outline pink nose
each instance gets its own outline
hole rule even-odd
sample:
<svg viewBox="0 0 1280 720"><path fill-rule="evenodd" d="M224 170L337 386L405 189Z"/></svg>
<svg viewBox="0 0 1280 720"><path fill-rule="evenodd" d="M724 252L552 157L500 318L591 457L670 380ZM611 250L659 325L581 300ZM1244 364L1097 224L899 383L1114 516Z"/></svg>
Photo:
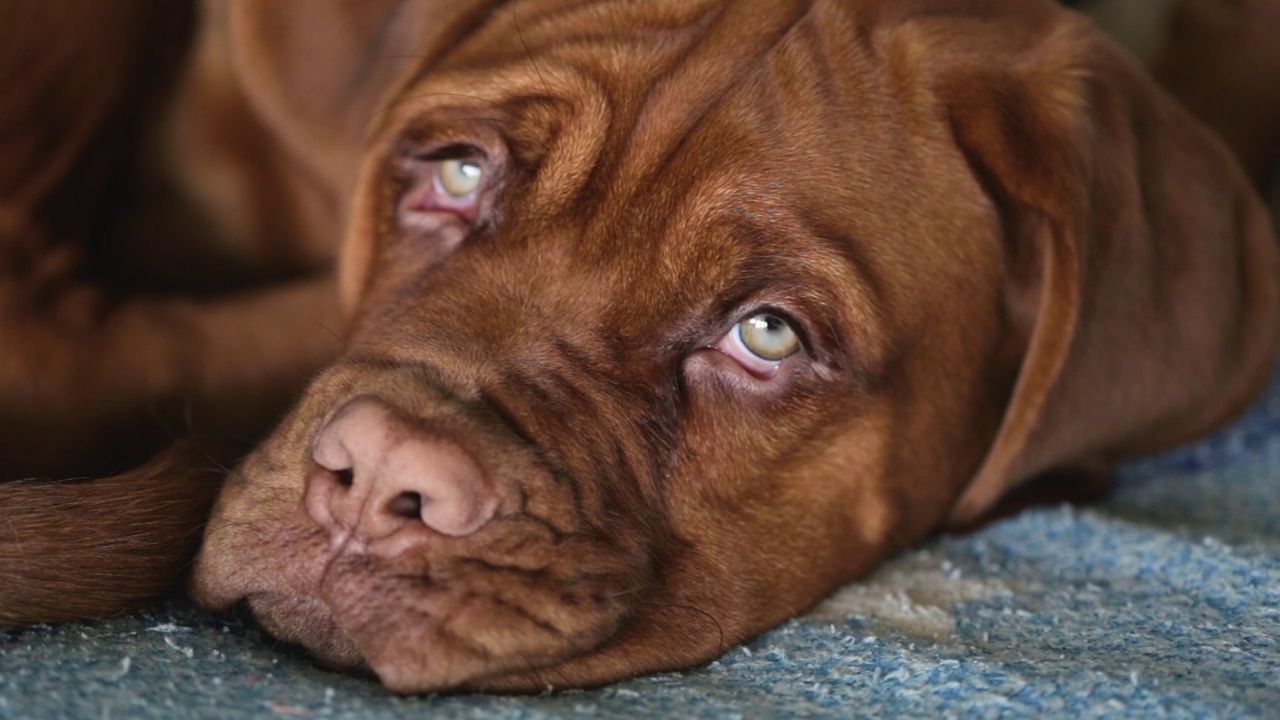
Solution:
<svg viewBox="0 0 1280 720"><path fill-rule="evenodd" d="M473 457L455 442L435 434L378 400L362 397L343 408L320 431L312 456L321 469L308 479L306 507L314 521L342 536L351 531L367 541L387 537L406 527L425 526L444 535L460 537L475 533L492 518L499 501L484 473Z"/></svg>

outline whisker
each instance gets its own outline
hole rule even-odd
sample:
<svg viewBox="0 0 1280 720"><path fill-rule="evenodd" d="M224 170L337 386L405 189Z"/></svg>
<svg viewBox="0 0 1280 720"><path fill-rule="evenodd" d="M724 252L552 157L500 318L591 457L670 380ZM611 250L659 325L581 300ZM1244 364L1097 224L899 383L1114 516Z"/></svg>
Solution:
<svg viewBox="0 0 1280 720"><path fill-rule="evenodd" d="M550 87L542 73L540 68L524 37L520 26L516 12L513 8L510 12L517 35L523 48L538 77L543 86L544 91L549 95L551 94Z"/></svg>
<svg viewBox="0 0 1280 720"><path fill-rule="evenodd" d="M611 599L635 593L641 591L645 586L636 586L636 587L626 590L605 594L601 596L604 599Z"/></svg>
<svg viewBox="0 0 1280 720"><path fill-rule="evenodd" d="M722 626L716 617L709 612L692 605L677 603L667 603L655 601L641 601L636 604L645 605L651 605L689 610L705 617L715 625L719 634L719 639L717 645L717 653L723 653L726 649L724 639L724 631Z"/></svg>

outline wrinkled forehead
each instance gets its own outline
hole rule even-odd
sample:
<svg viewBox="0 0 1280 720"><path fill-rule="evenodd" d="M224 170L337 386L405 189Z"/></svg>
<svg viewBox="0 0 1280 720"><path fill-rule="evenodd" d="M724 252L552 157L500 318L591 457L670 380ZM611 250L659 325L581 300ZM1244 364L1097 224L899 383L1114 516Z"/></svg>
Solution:
<svg viewBox="0 0 1280 720"><path fill-rule="evenodd" d="M974 223L988 229L992 218L958 153L947 138L911 63L888 61L894 47L868 30L854 3L767 2L734 4L682 1L627 4L625 14L611 4L606 26L595 4L518 3L493 14L456 45L407 81L387 114L382 134L435 143L490 143L506 154L507 184L520 183L520 192L502 207L503 221L561 236L572 229L572 261L598 273L621 269L613 287L660 283L673 288L695 288L704 297L750 293L752 284L814 288L818 276L866 310L895 305L895 278L936 285L933 269L983 264L958 242L923 248L940 235L963 235Z"/></svg>

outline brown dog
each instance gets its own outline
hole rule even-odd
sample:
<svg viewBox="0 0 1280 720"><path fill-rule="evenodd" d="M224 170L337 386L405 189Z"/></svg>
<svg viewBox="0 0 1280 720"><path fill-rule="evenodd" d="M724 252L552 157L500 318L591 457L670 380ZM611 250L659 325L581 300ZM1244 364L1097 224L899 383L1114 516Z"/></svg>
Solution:
<svg viewBox="0 0 1280 720"><path fill-rule="evenodd" d="M279 180L254 196L286 197L296 257L323 243L328 220L346 219L338 276L348 326L342 356L310 385L298 406L225 483L190 584L197 602L220 610L244 600L267 629L340 667L368 667L395 691L584 685L700 662L804 608L940 525L973 522L1015 485L1049 471L1097 473L1125 455L1170 446L1200 435L1239 412L1268 376L1275 351L1278 298L1275 240L1259 202L1229 151L1087 22L1045 0L658 0L648 3L338 1L283 3L237 1L207 7L200 53L178 107L238 107L213 128L194 110L172 120L197 149L231 123L268 143L221 158L230 177ZM272 237L249 203L204 178L183 185L210 207L235 207L242 238ZM285 339L300 310L268 295L257 322L277 322ZM323 353L284 353L299 371Z"/></svg>

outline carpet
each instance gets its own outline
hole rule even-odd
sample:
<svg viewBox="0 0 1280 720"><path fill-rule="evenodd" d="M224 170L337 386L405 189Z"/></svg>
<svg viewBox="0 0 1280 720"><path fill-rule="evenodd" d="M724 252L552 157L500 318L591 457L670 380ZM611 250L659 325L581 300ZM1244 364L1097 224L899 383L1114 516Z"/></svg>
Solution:
<svg viewBox="0 0 1280 720"><path fill-rule="evenodd" d="M807 718L1280 717L1280 380L1280 375L1247 415L1226 430L1193 446L1124 466L1115 492L1100 505L1034 509L969 535L939 537L896 559L868 580L844 589L805 617L788 622L697 670L644 677L594 691L553 693L531 697L451 696L395 697L370 680L327 672L236 618L216 617L177 601L155 611L107 622L0 630L0 718L513 718Z"/></svg>

